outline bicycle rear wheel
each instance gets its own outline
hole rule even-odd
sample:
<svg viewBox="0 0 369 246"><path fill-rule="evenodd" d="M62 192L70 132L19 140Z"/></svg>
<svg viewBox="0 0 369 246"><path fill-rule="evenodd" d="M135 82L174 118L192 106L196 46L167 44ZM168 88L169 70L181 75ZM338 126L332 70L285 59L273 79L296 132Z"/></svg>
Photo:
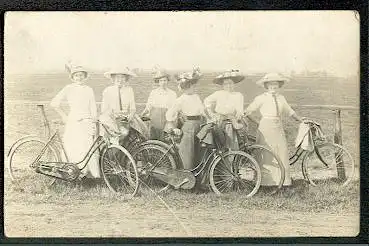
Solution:
<svg viewBox="0 0 369 246"><path fill-rule="evenodd" d="M169 150L161 146L154 144L144 144L133 154L133 158L135 159L137 163L140 180L141 185L152 190L157 193L167 190L171 186L164 182L153 177L152 173L150 169L154 167L158 168L162 167L167 168L177 169L176 163L173 157L170 153Z"/></svg>
<svg viewBox="0 0 369 246"><path fill-rule="evenodd" d="M305 176L308 180L313 186L322 185L326 184L330 182L334 182L339 184L343 186L347 185L352 179L354 175L355 171L355 165L352 157L346 149L340 145L332 143L327 143L315 146L315 150L307 154L303 160L303 171Z"/></svg>
<svg viewBox="0 0 369 246"><path fill-rule="evenodd" d="M266 190L267 193L272 194L276 193L283 185L285 178L285 169L282 162L278 156L274 154L271 150L262 145L255 144L253 145L248 145L244 146L242 150L250 155L255 158L259 165L262 165L263 168L261 172L263 176L263 169L265 172L272 173L275 181L276 185L268 187Z"/></svg>
<svg viewBox="0 0 369 246"><path fill-rule="evenodd" d="M38 173L30 166L38 157L40 161L49 162L58 162L59 160L58 155L55 149L50 145L46 146L46 144L43 140L36 138L27 138L17 143L17 144L9 154L7 160L7 164L9 175L12 181L17 184L30 191L37 191L41 190L50 186L55 182L55 178ZM44 151L42 154L42 149Z"/></svg>
<svg viewBox="0 0 369 246"><path fill-rule="evenodd" d="M115 145L111 145L104 148L101 156L100 163L101 172L104 180L109 189L113 192L124 194L127 198L131 198L135 196L138 190L138 174L136 164L133 158L129 152L121 146Z"/></svg>
<svg viewBox="0 0 369 246"><path fill-rule="evenodd" d="M261 172L260 168L258 164L252 156L241 151L229 151L220 157L219 157L211 164L210 173L210 185L213 191L218 195L220 195L232 192L241 192L247 196L245 197L252 197L258 190L260 186L261 182Z"/></svg>

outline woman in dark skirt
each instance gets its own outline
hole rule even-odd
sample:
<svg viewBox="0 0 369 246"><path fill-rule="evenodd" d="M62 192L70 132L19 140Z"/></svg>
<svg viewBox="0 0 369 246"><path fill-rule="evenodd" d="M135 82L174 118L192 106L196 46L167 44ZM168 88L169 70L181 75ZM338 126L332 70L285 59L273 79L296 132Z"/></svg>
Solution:
<svg viewBox="0 0 369 246"><path fill-rule="evenodd" d="M166 130L173 130L175 134L183 133L179 146L179 153L182 160L183 166L184 169L189 170L193 169L196 165L198 161L197 158L200 147L198 138L195 136L199 131L205 115L203 104L198 94L195 93L195 85L198 81L200 77L200 73L198 69L196 69L191 73L182 73L176 77L180 91L182 91L182 95L176 99L173 105L166 113L166 119L167 121ZM175 122L178 120L179 115L181 115L183 120L183 124L179 130L178 127Z"/></svg>
<svg viewBox="0 0 369 246"><path fill-rule="evenodd" d="M243 95L239 92L234 91L234 84L240 82L244 80L244 76L240 74L238 70L231 70L225 72L218 76L213 80L214 83L222 86L224 90L219 90L215 92L206 98L205 97L204 104L208 113L213 121L217 122L219 127L224 131L225 135L225 141L224 145L228 148L234 150L238 150L239 148L236 130L238 130L244 126L238 121L243 117L244 99Z"/></svg>
<svg viewBox="0 0 369 246"><path fill-rule="evenodd" d="M178 95L172 90L167 87L167 85L170 79L170 75L164 71L158 70L154 75L154 81L159 87L153 90L152 90L148 98L146 106L144 110L141 114L143 116L149 116L151 120L150 123L150 139L154 139L161 140L163 139L163 132L166 122L165 115L167 111L174 103Z"/></svg>

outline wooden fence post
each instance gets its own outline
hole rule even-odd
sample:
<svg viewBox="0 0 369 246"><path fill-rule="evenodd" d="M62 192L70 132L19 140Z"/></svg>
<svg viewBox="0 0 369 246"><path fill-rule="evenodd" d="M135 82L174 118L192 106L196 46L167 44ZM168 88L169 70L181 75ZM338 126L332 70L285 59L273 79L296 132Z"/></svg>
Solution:
<svg viewBox="0 0 369 246"><path fill-rule="evenodd" d="M334 139L334 143L341 145L342 145L342 132L341 113L341 109L337 108L339 109L335 109L335 122ZM344 161L342 158L342 157L341 153L335 153L336 160L335 158L335 160L337 164L336 169L337 167L337 171L338 179L343 180L345 180L345 176Z"/></svg>

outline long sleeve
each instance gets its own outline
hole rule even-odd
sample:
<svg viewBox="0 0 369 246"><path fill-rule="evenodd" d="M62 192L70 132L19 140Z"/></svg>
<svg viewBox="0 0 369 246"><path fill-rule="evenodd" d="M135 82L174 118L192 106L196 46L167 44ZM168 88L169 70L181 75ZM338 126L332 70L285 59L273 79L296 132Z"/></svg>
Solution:
<svg viewBox="0 0 369 246"><path fill-rule="evenodd" d="M129 110L131 114L137 111L136 110L135 98L133 89L130 89L130 97L129 106Z"/></svg>
<svg viewBox="0 0 369 246"><path fill-rule="evenodd" d="M89 103L91 115L92 119L95 120L97 119L97 111L96 102L93 90L91 88L91 95Z"/></svg>
<svg viewBox="0 0 369 246"><path fill-rule="evenodd" d="M69 85L65 86L61 91L57 92L59 93L51 100L50 105L50 106L54 108L58 108L63 100L65 99L68 93L69 87Z"/></svg>
<svg viewBox="0 0 369 246"><path fill-rule="evenodd" d="M150 111L152 107L154 98L154 91L151 91L147 100L146 106L146 110Z"/></svg>
<svg viewBox="0 0 369 246"><path fill-rule="evenodd" d="M289 116L293 116L291 115L295 114L295 112L288 103L284 96L281 97L281 98L284 115L285 114Z"/></svg>
<svg viewBox="0 0 369 246"><path fill-rule="evenodd" d="M180 111L180 103L177 99L172 106L172 107L169 108L166 113L166 119L168 122L172 122L176 121L178 114Z"/></svg>
<svg viewBox="0 0 369 246"><path fill-rule="evenodd" d="M170 95L170 99L168 104L168 108L169 108L174 105L175 102L177 98L177 94L173 91L171 91Z"/></svg>
<svg viewBox="0 0 369 246"><path fill-rule="evenodd" d="M245 113L248 115L256 111L261 107L262 103L262 94L261 96L257 96L253 101L254 102L251 102L249 106L246 108Z"/></svg>
<svg viewBox="0 0 369 246"><path fill-rule="evenodd" d="M108 92L106 88L103 92L102 99L101 110L101 114L106 114L110 113L109 110L109 101L108 101L109 99L107 93L108 95Z"/></svg>
<svg viewBox="0 0 369 246"><path fill-rule="evenodd" d="M240 92L237 102L236 107L236 111L237 115L242 115L244 110L244 97Z"/></svg>
<svg viewBox="0 0 369 246"><path fill-rule="evenodd" d="M217 98L218 96L218 92L214 92L214 93L210 95L204 99L204 106L207 108L213 107L216 103Z"/></svg>

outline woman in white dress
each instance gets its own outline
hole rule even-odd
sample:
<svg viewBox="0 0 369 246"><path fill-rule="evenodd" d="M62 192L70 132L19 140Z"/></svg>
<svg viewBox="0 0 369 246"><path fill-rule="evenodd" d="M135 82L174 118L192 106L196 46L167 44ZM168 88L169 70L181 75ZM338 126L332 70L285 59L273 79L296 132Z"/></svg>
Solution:
<svg viewBox="0 0 369 246"><path fill-rule="evenodd" d="M101 113L104 119L110 119L111 124L118 124L122 134L123 133L122 129L126 129L121 140L123 141L124 137L129 135L128 126L123 124L119 125L119 121L125 117L128 121L130 126L141 134L146 140L149 136L149 130L145 124L136 113L136 109L134 92L131 86L129 86L129 79L137 75L127 68L125 69L116 69L105 73L104 75L112 81L113 85L106 88L103 92L102 98Z"/></svg>
<svg viewBox="0 0 369 246"><path fill-rule="evenodd" d="M238 150L239 147L236 130L242 128L243 126L239 121L243 115L244 107L244 99L243 95L239 92L234 91L234 84L242 81L245 77L240 74L238 70L231 70L225 72L218 76L213 80L214 83L223 86L223 90L219 90L215 92L209 96L204 100L204 104L208 113L213 121L217 122L219 127L225 132L225 146L233 150Z"/></svg>
<svg viewBox="0 0 369 246"><path fill-rule="evenodd" d="M146 106L144 110L141 114L143 116L149 115L150 119L150 139L154 139L161 140L163 139L163 131L165 126L166 120L165 115L167 111L174 103L178 95L172 90L167 87L167 85L170 79L170 75L164 71L158 70L154 75L154 81L159 87L151 91L147 101Z"/></svg>
<svg viewBox="0 0 369 246"><path fill-rule="evenodd" d="M197 159L200 148L199 142L196 135L200 129L200 125L202 124L205 113L203 104L198 94L196 94L194 88L200 77L200 73L198 69L196 69L191 73L183 73L176 77L180 91L182 91L182 95L175 100L173 105L166 113L167 124L165 128L167 130L173 129L176 134L180 134L182 131L182 137L178 147L179 147L179 153L182 160L183 166L184 169L189 170L193 169L197 163ZM176 120L181 116L184 121L181 127L181 130L177 128Z"/></svg>
<svg viewBox="0 0 369 246"><path fill-rule="evenodd" d="M260 111L262 118L259 124L257 139L257 143L267 146L277 155L278 155L285 168L285 177L284 186L291 186L291 181L287 143L283 127L282 116L284 115L292 117L297 121L302 122L302 120L288 104L284 96L278 93L278 89L284 85L289 80L278 73L269 73L256 83L264 88L268 91L256 97L252 103L248 106L245 112L245 115L249 115L253 112ZM271 165L271 161L264 159L265 163L260 163L262 171L262 185L267 186L271 186L278 185L280 178L279 172Z"/></svg>
<svg viewBox="0 0 369 246"><path fill-rule="evenodd" d="M62 118L65 124L65 128L63 136L63 143L67 157L67 161L76 163L82 161L91 146L92 146L96 132L96 127L97 109L93 90L89 86L85 85L88 75L87 71L81 67L72 67L70 71L70 77L73 83L66 85L52 100L50 104L59 114ZM88 175L89 177L98 178L100 177L100 172L98 158L96 155L92 155L86 168L82 172L82 176ZM63 100L67 100L69 107L69 111L68 115L62 110L60 106Z"/></svg>

